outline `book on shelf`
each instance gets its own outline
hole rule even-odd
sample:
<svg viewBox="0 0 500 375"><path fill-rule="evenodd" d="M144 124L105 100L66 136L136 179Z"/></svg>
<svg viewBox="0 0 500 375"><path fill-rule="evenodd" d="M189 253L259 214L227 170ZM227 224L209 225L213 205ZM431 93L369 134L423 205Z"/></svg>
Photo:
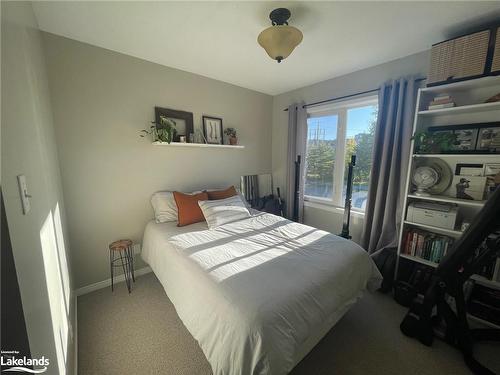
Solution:
<svg viewBox="0 0 500 375"><path fill-rule="evenodd" d="M455 104L450 96L445 94L444 94L434 97L433 100L429 103L428 108L430 110L437 109L450 108L455 106Z"/></svg>
<svg viewBox="0 0 500 375"><path fill-rule="evenodd" d="M405 235L402 250L402 254L418 257L438 264L442 258L446 256L453 243L453 239L447 236L435 234L430 232L416 229L409 229Z"/></svg>
<svg viewBox="0 0 500 375"><path fill-rule="evenodd" d="M453 103L447 103L443 104L435 104L429 105L428 109L431 110L440 109L451 108L455 107L455 104Z"/></svg>

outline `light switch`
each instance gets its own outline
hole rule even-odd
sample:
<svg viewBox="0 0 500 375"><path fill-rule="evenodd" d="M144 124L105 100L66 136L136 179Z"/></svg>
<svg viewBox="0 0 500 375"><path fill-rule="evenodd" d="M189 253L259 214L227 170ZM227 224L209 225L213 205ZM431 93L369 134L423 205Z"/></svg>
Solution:
<svg viewBox="0 0 500 375"><path fill-rule="evenodd" d="M28 193L26 179L25 175L18 175L17 177L18 181L19 191L21 199L23 214L25 215L30 211L31 207L29 198L31 198L31 197Z"/></svg>

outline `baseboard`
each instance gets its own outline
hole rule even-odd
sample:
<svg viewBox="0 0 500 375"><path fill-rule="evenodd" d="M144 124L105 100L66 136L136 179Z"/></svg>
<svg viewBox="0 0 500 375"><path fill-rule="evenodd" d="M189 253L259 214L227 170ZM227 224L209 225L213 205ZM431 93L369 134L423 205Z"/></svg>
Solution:
<svg viewBox="0 0 500 375"><path fill-rule="evenodd" d="M80 296L89 293L103 288L110 287L111 283L111 278L107 278L109 279L92 284L83 287L76 290L76 296ZM148 266L134 271L135 276L140 276L152 272L152 269ZM116 284L125 281L124 273L114 277L114 283Z"/></svg>

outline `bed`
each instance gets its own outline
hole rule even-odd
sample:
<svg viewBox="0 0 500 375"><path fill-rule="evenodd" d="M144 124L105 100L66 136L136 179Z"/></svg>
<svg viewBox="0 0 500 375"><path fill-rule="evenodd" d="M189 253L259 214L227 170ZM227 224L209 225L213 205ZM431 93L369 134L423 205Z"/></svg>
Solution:
<svg viewBox="0 0 500 375"><path fill-rule="evenodd" d="M149 264L166 291L184 325L198 342L209 362L215 375L287 374L320 340L362 295L365 290L378 288L381 276L373 262L364 250L353 242L320 230L290 221L274 215L254 212L251 217L237 221L209 230L205 222L178 228L175 222L161 223L149 222L146 227L143 240L142 258Z"/></svg>

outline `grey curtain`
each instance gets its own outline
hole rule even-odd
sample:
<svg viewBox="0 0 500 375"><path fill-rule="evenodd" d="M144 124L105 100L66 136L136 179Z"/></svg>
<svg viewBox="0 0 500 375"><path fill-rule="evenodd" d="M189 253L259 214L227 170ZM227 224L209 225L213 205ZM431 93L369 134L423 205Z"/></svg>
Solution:
<svg viewBox="0 0 500 375"><path fill-rule="evenodd" d="M246 201L250 203L252 207L256 205L259 199L260 195L259 190L258 175L248 175L244 176L241 176L241 191L244 196Z"/></svg>
<svg viewBox="0 0 500 375"><path fill-rule="evenodd" d="M303 107L305 103L299 103L288 106L288 138L287 161L286 194L285 200L286 208L286 215L290 220L293 216L294 193L295 181L295 162L298 155L301 155L301 162L299 186L299 222L303 222L303 207L305 168L306 160L307 126L307 112Z"/></svg>
<svg viewBox="0 0 500 375"><path fill-rule="evenodd" d="M386 248L397 247L399 228L401 224L402 205L404 194L409 157L417 89L418 90L417 77L406 77L384 83L379 89L379 105L377 125L375 133L372 167L362 235L362 245L370 254L374 255Z"/></svg>

